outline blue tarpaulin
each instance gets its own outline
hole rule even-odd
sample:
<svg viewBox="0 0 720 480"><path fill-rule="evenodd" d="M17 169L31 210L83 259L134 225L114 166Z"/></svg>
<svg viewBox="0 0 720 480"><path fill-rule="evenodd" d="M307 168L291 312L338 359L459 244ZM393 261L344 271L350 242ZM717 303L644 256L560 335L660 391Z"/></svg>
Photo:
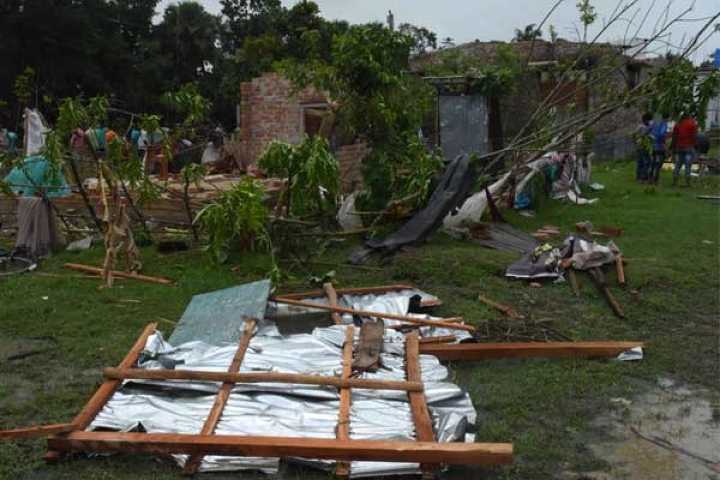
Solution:
<svg viewBox="0 0 720 480"><path fill-rule="evenodd" d="M24 159L22 165L17 166L6 176L4 180L10 187L15 194L26 196L36 196L40 191L44 191L47 197L52 198L70 196L71 190L67 183L61 170L53 169L47 159L42 156L38 155L28 157Z"/></svg>

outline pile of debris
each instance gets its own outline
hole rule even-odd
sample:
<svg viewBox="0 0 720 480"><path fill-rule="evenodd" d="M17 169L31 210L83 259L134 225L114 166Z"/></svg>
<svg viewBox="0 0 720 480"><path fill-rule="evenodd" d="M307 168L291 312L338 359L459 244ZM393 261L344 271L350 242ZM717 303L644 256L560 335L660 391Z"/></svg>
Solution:
<svg viewBox="0 0 720 480"><path fill-rule="evenodd" d="M407 285L334 290L330 283L323 290L270 297L270 282L265 280L194 297L168 340L150 324L118 367L103 370L106 380L73 422L0 432L0 440L49 436L47 460L55 460L70 452L126 452L171 455L185 472L253 470L276 473L281 459L354 477L430 473L447 464L500 464L512 462L513 447L511 443L475 443L473 427L478 417L468 393L449 381L449 371L439 361L519 357L564 357L641 358L641 342L476 343L473 328L460 318L438 318L425 312L440 303L440 299ZM305 332L290 334L281 332L299 328Z"/></svg>

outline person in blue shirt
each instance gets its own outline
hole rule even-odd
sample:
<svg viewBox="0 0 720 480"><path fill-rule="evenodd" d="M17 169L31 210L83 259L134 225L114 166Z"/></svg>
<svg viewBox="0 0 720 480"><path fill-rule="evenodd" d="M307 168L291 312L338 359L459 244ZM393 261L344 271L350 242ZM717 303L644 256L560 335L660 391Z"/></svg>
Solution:
<svg viewBox="0 0 720 480"><path fill-rule="evenodd" d="M653 153L650 165L648 177L648 182L657 185L659 180L660 171L667 156L666 145L666 141L668 130L668 115L664 113L660 121L653 122L650 134L652 136L653 148Z"/></svg>

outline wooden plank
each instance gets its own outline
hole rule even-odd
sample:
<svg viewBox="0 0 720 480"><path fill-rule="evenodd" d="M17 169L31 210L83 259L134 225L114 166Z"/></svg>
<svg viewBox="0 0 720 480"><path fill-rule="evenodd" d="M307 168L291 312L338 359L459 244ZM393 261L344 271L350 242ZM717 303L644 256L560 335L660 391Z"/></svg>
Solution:
<svg viewBox="0 0 720 480"><path fill-rule="evenodd" d="M335 438L325 439L316 439L297 437L269 437L246 436L129 433L117 432L74 432L65 437L54 437L47 440L51 449L69 452L111 452L140 453L160 455L175 454L191 454L261 457L294 457L351 461L355 460L473 465L487 465L508 464L512 462L513 448L510 443L453 443L357 440L340 441Z"/></svg>
<svg viewBox="0 0 720 480"><path fill-rule="evenodd" d="M624 270L623 259L622 255L618 255L616 258L616 268L617 272L618 282L621 286L625 286L626 284L625 274Z"/></svg>
<svg viewBox="0 0 720 480"><path fill-rule="evenodd" d="M539 342L517 343L472 343L450 344L437 344L429 343L420 345L420 353L436 356L439 360L454 361L474 361L490 359L511 358L613 358L623 352L636 347L644 347L644 342L620 341L590 341L588 342Z"/></svg>
<svg viewBox="0 0 720 480"><path fill-rule="evenodd" d="M201 430L201 435L213 435L223 412L233 387L235 383L229 382L224 382L220 388L216 397L215 401ZM253 334L257 321L256 319L249 318L245 318L244 331L232 361L228 369L228 373L235 373L239 371L246 352ZM189 457L184 466L183 473L189 475L195 474L202 462L203 455L197 454Z"/></svg>
<svg viewBox="0 0 720 480"><path fill-rule="evenodd" d="M337 295L355 295L382 294L395 291L406 290L416 290L417 288L411 285L403 284L397 284L382 286L353 288L335 289ZM299 293L289 293L275 296L277 298L299 300L306 298L321 297L327 294L324 290L313 290ZM443 303L438 299L426 300L421 301L421 306L427 308L441 305Z"/></svg>
<svg viewBox="0 0 720 480"><path fill-rule="evenodd" d="M62 433L66 433L74 430L74 425L71 423L64 423L62 424L54 424L15 429L0 431L0 440L12 440L41 437L45 437Z"/></svg>
<svg viewBox="0 0 720 480"><path fill-rule="evenodd" d="M328 304L332 307L337 307L337 293L333 287L332 283L328 282L323 285L324 292L328 300ZM343 324L341 315L337 312L331 312L331 317L335 324L339 325Z"/></svg>
<svg viewBox="0 0 720 480"><path fill-rule="evenodd" d="M107 379L100 387L81 411L72 422L76 430L84 430L90 425L96 416L110 399L122 382L117 379ZM120 369L127 369L135 365L139 356L144 349L148 338L156 331L157 323L151 323L145 327L142 333L126 356L117 367Z"/></svg>
<svg viewBox="0 0 720 480"><path fill-rule="evenodd" d="M273 372L247 372L237 373L185 370L147 369L129 369L107 368L102 371L106 377L112 379L174 380L182 380L216 382L247 383L274 383L329 386L337 388L352 388L409 391L422 391L424 387L421 382L414 382L357 378L343 379L339 377Z"/></svg>
<svg viewBox="0 0 720 480"><path fill-rule="evenodd" d="M342 388L340 391L340 402L339 407L338 422L336 430L336 438L340 441L346 441L350 440L350 418L351 398L352 394L350 388ZM353 350L354 331L355 329L353 325L349 325L346 330L345 341L343 345L343 360L342 379L349 380L352 374ZM350 472L350 463L342 461L337 463L335 470L336 476L349 476Z"/></svg>
<svg viewBox="0 0 720 480"><path fill-rule="evenodd" d="M409 399L415 427L416 437L419 442L434 442L435 440L432 421L427 404L424 392L408 392ZM419 337L417 331L406 336L405 350L406 356L406 373L408 381L417 382L422 382L422 378L419 357ZM436 468L423 462L421 468L426 476L432 473Z"/></svg>
<svg viewBox="0 0 720 480"><path fill-rule="evenodd" d="M457 337L453 335L447 335L443 336L437 336L423 337L419 339L419 344L434 343L450 343L456 341Z"/></svg>
<svg viewBox="0 0 720 480"><path fill-rule="evenodd" d="M397 320L415 324L433 326L474 332L475 328L469 325L437 320L424 319L402 315L387 313L358 310L338 306L334 307L322 304L274 297L272 300L280 303L308 308L331 311L341 313L346 313L363 317L371 317Z"/></svg>
<svg viewBox="0 0 720 480"><path fill-rule="evenodd" d="M128 279L133 279L150 283L166 285L171 285L175 282L169 279L161 277L155 277L143 275L135 273L131 273L113 270L111 275ZM101 275L103 271L102 268L87 265L71 263L66 263L63 267L73 270L96 275Z"/></svg>
<svg viewBox="0 0 720 480"><path fill-rule="evenodd" d="M478 295L478 300L487 305L503 313L510 318L520 320L525 318L524 315L519 314L515 309L507 305L496 302L488 298L481 294Z"/></svg>

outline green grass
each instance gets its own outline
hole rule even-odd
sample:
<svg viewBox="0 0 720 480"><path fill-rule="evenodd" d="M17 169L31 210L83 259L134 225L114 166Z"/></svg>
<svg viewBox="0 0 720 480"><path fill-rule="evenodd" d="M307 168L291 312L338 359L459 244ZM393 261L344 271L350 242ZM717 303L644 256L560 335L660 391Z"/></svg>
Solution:
<svg viewBox="0 0 720 480"><path fill-rule="evenodd" d="M481 248L473 243L453 240L438 232L427 244L402 251L389 265L376 269L359 269L341 265L357 243L337 244L326 253L323 261L339 264L312 268L316 275L335 269L337 286L358 286L408 281L443 298L440 315L461 315L477 323L505 324L509 321L476 300L478 293L511 305L528 316L529 322L551 320L553 328L577 340L643 340L648 342L645 360L636 363L560 360L510 360L452 364L453 379L469 391L479 412L477 441L513 441L516 454L513 466L482 470L483 478L552 479L562 470L586 471L604 467L602 459L593 457L586 444L602 434L590 428L592 418L610 408L610 397L638 395L660 376L669 376L682 383L706 386L717 393L717 360L720 272L720 219L718 206L695 198L698 193L717 194L720 188L715 178L689 188L670 189L667 173L659 189L634 185L631 165L600 166L593 179L607 186L596 205L581 207L545 200L536 218L526 218L507 211L507 220L528 232L549 223L571 233L577 221L624 227L624 235L615 240L630 262L626 269L629 287L621 290L610 274L611 289L625 309L627 319L616 319L585 275L580 276L582 297L576 300L566 284L545 284L540 290L502 277L503 270L515 255ZM175 288L123 280L110 290L97 288L98 281L31 274L0 281L0 342L21 342L28 337L52 335L58 346L45 353L0 365L0 417L3 427L68 421L80 409L100 380L99 368L118 363L146 323L158 320L161 329L169 332L192 295L262 278L269 269L268 259L258 255L246 255L225 266L214 266L201 251L162 255L146 248L143 252L146 274L167 276L177 280ZM173 464L135 457L77 459L54 466L42 465L43 442L0 443L0 478L166 479L182 477ZM74 275L61 267L65 261L99 264L103 251L95 249L79 254L64 253L43 264L38 273ZM308 472L290 469L281 478L307 478ZM308 288L300 274L288 288L298 290ZM454 470L450 476L469 476L466 470Z"/></svg>

